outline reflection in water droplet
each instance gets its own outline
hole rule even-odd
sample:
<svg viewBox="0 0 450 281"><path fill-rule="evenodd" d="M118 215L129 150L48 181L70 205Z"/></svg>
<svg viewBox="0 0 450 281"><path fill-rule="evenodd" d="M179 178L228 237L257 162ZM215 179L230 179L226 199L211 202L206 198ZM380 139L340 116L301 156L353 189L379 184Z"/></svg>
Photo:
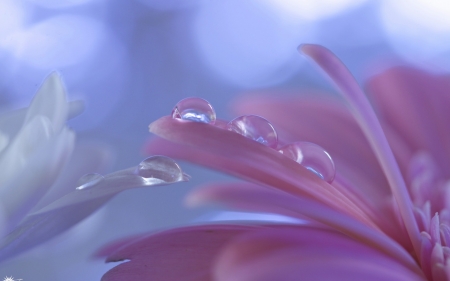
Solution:
<svg viewBox="0 0 450 281"><path fill-rule="evenodd" d="M183 173L181 169L177 163L172 159L165 156L157 155L148 158L144 160L138 165L137 172L139 176L149 179L149 178L153 178L162 180L166 182L175 182L183 180Z"/></svg>
<svg viewBox="0 0 450 281"><path fill-rule="evenodd" d="M104 178L102 175L95 173L91 173L83 176L78 180L76 189L78 190L82 190L90 188L97 184L101 182Z"/></svg>
<svg viewBox="0 0 450 281"><path fill-rule="evenodd" d="M205 123L214 124L216 119L216 115L214 110L211 104L207 101L203 99L195 97L191 97L182 100L177 103L172 111L172 117L175 118L197 122Z"/></svg>
<svg viewBox="0 0 450 281"><path fill-rule="evenodd" d="M284 146L279 149L279 152L288 157L299 163L307 169L329 183L331 183L335 176L335 167L334 162L331 157L323 148L316 144L308 142L296 142Z"/></svg>
<svg viewBox="0 0 450 281"><path fill-rule="evenodd" d="M273 148L277 148L278 143L278 139L277 134L272 124L264 118L254 115L246 115L235 118L227 124L227 130L233 131L267 146Z"/></svg>

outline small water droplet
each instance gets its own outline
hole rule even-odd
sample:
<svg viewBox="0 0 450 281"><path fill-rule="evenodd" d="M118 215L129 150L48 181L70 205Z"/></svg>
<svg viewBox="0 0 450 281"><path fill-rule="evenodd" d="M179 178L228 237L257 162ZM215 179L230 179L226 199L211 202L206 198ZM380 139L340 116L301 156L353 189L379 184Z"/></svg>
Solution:
<svg viewBox="0 0 450 281"><path fill-rule="evenodd" d="M292 159L300 164L310 171L329 183L331 183L335 176L335 167L334 162L329 154L320 146L316 144L308 142L296 142L284 146L279 149L279 152L288 157Z"/></svg>
<svg viewBox="0 0 450 281"><path fill-rule="evenodd" d="M227 129L234 132L238 133L246 137L254 140L260 143L272 148L276 148L278 144L278 139L277 134L272 124L266 119L256 115L244 115L234 119L227 124Z"/></svg>
<svg viewBox="0 0 450 281"><path fill-rule="evenodd" d="M183 180L183 173L181 169L177 163L172 159L165 156L157 155L148 158L144 160L138 165L137 172L139 176L149 179L150 178L154 178L162 180L166 182L175 182Z"/></svg>
<svg viewBox="0 0 450 281"><path fill-rule="evenodd" d="M86 174L83 176L78 180L76 190L82 190L90 188L102 181L105 178L101 175L96 173L89 173L91 174Z"/></svg>
<svg viewBox="0 0 450 281"><path fill-rule="evenodd" d="M172 111L172 117L179 119L211 124L214 124L216 119L216 115L214 110L211 104L207 101L201 98L195 97L189 97L191 98L186 98L178 102L175 106Z"/></svg>

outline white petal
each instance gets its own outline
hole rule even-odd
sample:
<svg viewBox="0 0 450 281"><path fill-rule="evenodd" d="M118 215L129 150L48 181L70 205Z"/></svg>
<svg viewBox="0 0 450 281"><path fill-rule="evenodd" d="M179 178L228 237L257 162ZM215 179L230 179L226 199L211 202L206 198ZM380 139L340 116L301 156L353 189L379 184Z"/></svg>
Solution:
<svg viewBox="0 0 450 281"><path fill-rule="evenodd" d="M43 115L49 118L53 126L54 132L58 133L64 125L68 116L68 106L66 100L66 95L63 83L58 73L52 72L45 80L38 91L29 108L25 120L25 124L31 121L36 115Z"/></svg>
<svg viewBox="0 0 450 281"><path fill-rule="evenodd" d="M76 146L70 159L64 168L57 180L51 188L39 202L33 210L38 210L61 197L75 190L77 180L84 175L90 173L100 173L105 172L107 166L111 165L113 158L112 151L105 144L97 143L90 143L88 144L80 144Z"/></svg>
<svg viewBox="0 0 450 281"><path fill-rule="evenodd" d="M0 196L3 202L3 208L5 212L9 230L16 225L33 207L42 197L54 182L67 161L73 149L75 138L74 133L67 129L63 129L61 134L44 143L30 156L22 170L18 173L5 185L0 190Z"/></svg>
<svg viewBox="0 0 450 281"><path fill-rule="evenodd" d="M24 122L25 118L27 114L28 108L19 109L1 113L0 116L0 131L9 136L10 139L13 139L21 128ZM75 117L84 111L84 102L80 100L75 100L77 101L72 101L68 103L68 119Z"/></svg>
<svg viewBox="0 0 450 281"><path fill-rule="evenodd" d="M0 202L0 238L2 238L7 232L7 225L6 216L3 210L3 205L1 199Z"/></svg>
<svg viewBox="0 0 450 281"><path fill-rule="evenodd" d="M136 187L155 186L174 183L188 180L188 176L184 174L179 169L179 174L175 175L176 181L167 182L159 178L146 178L142 177L136 172L139 167L134 167L123 170L105 176L102 180L97 182L88 188L81 190L73 189L72 192L62 197L34 213L30 214L11 232L6 237L0 241L0 261L27 250L36 245L48 240L53 237L65 231L100 208L104 204L119 192ZM174 173L171 165L165 166L163 163L161 178L169 178Z"/></svg>
<svg viewBox="0 0 450 281"><path fill-rule="evenodd" d="M8 146L9 142L9 136L1 131L0 132L0 152L1 152Z"/></svg>
<svg viewBox="0 0 450 281"><path fill-rule="evenodd" d="M30 159L50 138L52 134L52 130L50 121L46 116L38 115L28 122L20 131L4 152L0 161L0 186L4 185L13 177L23 169Z"/></svg>

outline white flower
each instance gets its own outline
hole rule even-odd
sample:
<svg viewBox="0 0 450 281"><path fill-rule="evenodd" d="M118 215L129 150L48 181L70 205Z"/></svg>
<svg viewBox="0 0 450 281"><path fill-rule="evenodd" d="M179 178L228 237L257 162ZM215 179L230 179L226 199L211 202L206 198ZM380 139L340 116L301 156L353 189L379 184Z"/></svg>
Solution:
<svg viewBox="0 0 450 281"><path fill-rule="evenodd" d="M0 116L0 261L22 252L59 234L93 213L116 194L128 188L174 183L189 179L174 161L164 156L151 157L143 161L140 165L104 176L92 174L82 178L83 182L77 184L78 179L84 174L97 172L108 163L110 152L99 144L75 144L75 133L65 125L66 120L80 113L83 109L83 102L67 102L64 86L58 73L52 73L46 79L28 108L6 113Z"/></svg>

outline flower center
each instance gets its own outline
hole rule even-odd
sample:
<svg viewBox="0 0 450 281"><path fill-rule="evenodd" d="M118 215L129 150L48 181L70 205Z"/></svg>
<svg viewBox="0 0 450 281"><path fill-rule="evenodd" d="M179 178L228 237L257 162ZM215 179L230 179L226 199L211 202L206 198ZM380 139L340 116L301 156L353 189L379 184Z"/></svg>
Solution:
<svg viewBox="0 0 450 281"><path fill-rule="evenodd" d="M414 212L418 226L421 232L421 264L425 273L434 280L439 276L446 276L445 268L450 264L450 202L449 198L450 192L450 180L446 179L442 176L438 167L430 154L422 151L415 154L411 160L408 167L409 189L414 206Z"/></svg>

